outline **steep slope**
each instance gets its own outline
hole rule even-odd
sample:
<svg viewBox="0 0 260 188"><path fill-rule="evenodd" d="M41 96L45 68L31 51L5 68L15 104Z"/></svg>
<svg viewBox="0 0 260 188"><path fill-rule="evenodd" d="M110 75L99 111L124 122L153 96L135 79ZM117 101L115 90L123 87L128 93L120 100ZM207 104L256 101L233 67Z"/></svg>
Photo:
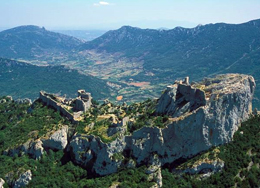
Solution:
<svg viewBox="0 0 260 188"><path fill-rule="evenodd" d="M0 32L0 57L15 58L20 58L27 59L47 56L56 54L62 55L62 53L66 52L71 50L77 46L84 43L78 39L68 36L54 32L48 31L44 28L42 28L35 26L21 26Z"/></svg>
<svg viewBox="0 0 260 188"><path fill-rule="evenodd" d="M145 70L157 73L157 76L166 77L174 77L183 76L183 72L187 73L191 73L191 78L198 78L198 72L200 77L214 73L223 69L229 66L244 56L245 53L249 53L260 47L260 20L256 20L246 23L237 25L220 23L218 24L211 24L190 29L180 28L180 27L170 30L162 30L142 29L125 26L117 30L108 32L102 36L92 41L86 43L81 46L80 50L95 50L99 52L118 53L126 57L131 58L135 57L144 60L144 66ZM166 69L160 76L158 69Z"/></svg>
<svg viewBox="0 0 260 188"><path fill-rule="evenodd" d="M92 93L95 99L101 99L110 96L110 89L107 85L105 81L99 79L94 77L81 74L78 71L65 68L64 66L53 66L41 67L8 59L4 59L0 58L0 95L12 95L15 99L20 98L26 98L37 99L40 90L44 90L53 93L68 94L68 97L74 97L78 89L84 89L87 91Z"/></svg>

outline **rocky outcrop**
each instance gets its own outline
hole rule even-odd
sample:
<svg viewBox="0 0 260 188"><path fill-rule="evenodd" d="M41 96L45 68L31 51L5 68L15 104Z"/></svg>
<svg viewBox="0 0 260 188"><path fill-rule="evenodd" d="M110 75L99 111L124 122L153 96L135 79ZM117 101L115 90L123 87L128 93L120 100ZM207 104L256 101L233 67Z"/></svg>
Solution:
<svg viewBox="0 0 260 188"><path fill-rule="evenodd" d="M166 114L171 116L170 121L166 128L150 127L145 127L138 130L129 136L124 136L110 143L104 143L97 137L86 135L76 135L73 137L69 147L72 159L78 164L86 168L99 175L106 175L117 171L119 167L127 166L129 159L134 160L137 166L143 164L154 165L154 155L159 166L168 165L181 158L188 158L210 148L211 147L230 142L235 132L238 128L242 121L246 120L251 112L251 104L253 95L255 88L255 82L252 76L235 74L219 75L215 78L207 79L200 83L195 85L188 85L188 81L184 84L178 83L168 88L161 97L158 103L156 112L160 114Z"/></svg>
<svg viewBox="0 0 260 188"><path fill-rule="evenodd" d="M20 104L27 104L31 105L32 103L31 99L26 98L24 99L17 99L16 102Z"/></svg>
<svg viewBox="0 0 260 188"><path fill-rule="evenodd" d="M60 129L56 131L52 134L51 134L49 138L45 138L41 139L43 143L43 146L44 148L48 148L54 150L62 150L66 148L68 141L68 126L66 125Z"/></svg>
<svg viewBox="0 0 260 188"><path fill-rule="evenodd" d="M162 181L161 168L157 166L149 166L147 170L146 169L146 174L150 175L148 177L148 181L154 181L155 183L155 185L151 187L154 188L158 188L162 187Z"/></svg>
<svg viewBox="0 0 260 188"><path fill-rule="evenodd" d="M17 188L26 187L32 179L32 174L31 170L27 170L25 171L24 169L20 169L16 172L9 172L6 176L7 182L10 187Z"/></svg>
<svg viewBox="0 0 260 188"><path fill-rule="evenodd" d="M44 152L44 149L42 145L42 141L38 139L39 140L37 140L33 142L31 142L31 144L27 151L28 154L32 156L32 157L36 159L40 159ZM26 150L25 151L26 153Z"/></svg>
<svg viewBox="0 0 260 188"><path fill-rule="evenodd" d="M206 105L206 101L205 94L202 90L194 88L193 87L189 85L180 84L176 84L172 86L167 86L167 88L163 95L159 98L159 103L156 110L157 114L165 114L170 115L173 117L177 117L182 115L186 113L187 112L191 112L200 107Z"/></svg>
<svg viewBox="0 0 260 188"><path fill-rule="evenodd" d="M108 129L107 132L108 136L111 136L117 133L119 135L124 135L127 130L127 126L126 128L128 121L129 123L129 117L124 117L122 120L116 123L111 124Z"/></svg>
<svg viewBox="0 0 260 188"><path fill-rule="evenodd" d="M1 177L0 179L0 188L4 188L4 186L2 186L6 183L5 182Z"/></svg>
<svg viewBox="0 0 260 188"><path fill-rule="evenodd" d="M91 135L90 136L86 135L75 135L70 143L70 151L73 158L74 162L92 171L92 173L100 175L105 175L117 172L117 171L121 164L124 158L122 154L126 144L124 140L119 140L119 139L108 144L102 142L99 137L95 137Z"/></svg>
<svg viewBox="0 0 260 188"><path fill-rule="evenodd" d="M3 154L6 155L11 156L27 154L31 156L32 158L36 159L40 159L41 157L44 153L45 149L44 148L48 149L57 150L62 150L66 148L68 141L68 127L67 125L63 125L59 130L55 131L49 135L46 135L46 136L39 139L33 140L35 139L30 139L26 142L18 147L6 150Z"/></svg>
<svg viewBox="0 0 260 188"><path fill-rule="evenodd" d="M146 173L146 174L150 175L148 177L148 181L152 181L155 182L154 186L151 187L155 188L159 188L162 187L162 182L161 167L161 163L158 157L158 155L154 154L156 155L151 155L151 163L149 167L147 168Z"/></svg>
<svg viewBox="0 0 260 188"><path fill-rule="evenodd" d="M32 175L31 170L27 170L26 172L22 173L18 179L14 182L14 184L13 188L17 188L24 187L29 184L29 183L32 179Z"/></svg>
<svg viewBox="0 0 260 188"><path fill-rule="evenodd" d="M9 149L3 152L4 155L13 156L17 155L20 156L24 154L28 154L29 155L33 158L36 159L40 159L44 152L44 148L42 146L42 141L39 139L35 140L31 139L25 143L20 146L19 146L15 148Z"/></svg>
<svg viewBox="0 0 260 188"><path fill-rule="evenodd" d="M224 166L224 161L220 160L215 160L213 161L203 162L190 168L186 168L186 169L182 171L182 173L195 174L203 174L205 175L218 172L222 170Z"/></svg>

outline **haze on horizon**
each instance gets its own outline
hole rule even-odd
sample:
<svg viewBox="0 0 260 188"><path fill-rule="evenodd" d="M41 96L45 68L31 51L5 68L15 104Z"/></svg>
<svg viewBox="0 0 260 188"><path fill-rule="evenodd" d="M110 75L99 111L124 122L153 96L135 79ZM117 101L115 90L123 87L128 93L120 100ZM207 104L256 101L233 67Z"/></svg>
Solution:
<svg viewBox="0 0 260 188"><path fill-rule="evenodd" d="M23 25L32 25L43 26L49 29L68 29L72 30L81 29L96 29L101 30L116 29L124 25L129 25L144 28L173 28L177 26L188 27L194 27L199 24L203 24L223 22L237 24L260 18L260 0L220 0L216 1L202 0L156 0L152 1L144 0L106 0L102 1L96 0L47 0L43 1L35 0L1 0L0 13L0 27L5 29Z"/></svg>

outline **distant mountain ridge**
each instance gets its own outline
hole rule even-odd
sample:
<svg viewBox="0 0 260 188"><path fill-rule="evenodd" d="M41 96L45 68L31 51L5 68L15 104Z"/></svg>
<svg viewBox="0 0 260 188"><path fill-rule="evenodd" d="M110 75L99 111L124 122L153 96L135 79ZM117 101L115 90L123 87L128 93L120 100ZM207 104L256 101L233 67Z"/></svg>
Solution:
<svg viewBox="0 0 260 188"><path fill-rule="evenodd" d="M21 98L25 98L36 99L39 95L39 91L44 90L48 92L55 93L61 95L68 94L67 97L75 97L78 89L84 89L92 94L95 100L105 99L110 96L111 89L106 83L106 81L101 80L92 76L80 74L77 70L68 69L63 66L37 66L13 60L6 59L0 58L0 95L3 96L8 95L12 95L16 99Z"/></svg>
<svg viewBox="0 0 260 188"><path fill-rule="evenodd" d="M125 99L134 97L127 97L124 88L126 84L149 84L150 89L144 90L143 87L140 91L144 97L151 96L150 93L160 92L162 85L171 84L174 80L189 76L192 81L200 80L203 77L207 77L223 73L240 73L253 75L256 79L257 84L260 79L259 71L260 67L260 19L240 24L227 24L223 23L200 25L194 28L187 28L177 27L173 29L166 30L144 29L128 26L124 26L117 30L109 31L97 39L85 43L77 39L61 34L47 31L43 28L32 26L23 26L0 32L0 56L15 59L22 59L35 64L54 65L58 65L62 64L74 68L78 69L85 73L94 75L100 78L125 84L117 94L124 95ZM256 99L260 107L260 88L256 86Z"/></svg>
<svg viewBox="0 0 260 188"><path fill-rule="evenodd" d="M43 27L41 28L37 26L29 25L27 26L21 26L6 30L0 32L0 57L13 58L19 58L26 59L35 58L48 55L58 54L70 51L77 46L83 43L81 40L69 36L54 32L48 31Z"/></svg>
<svg viewBox="0 0 260 188"><path fill-rule="evenodd" d="M210 24L189 29L178 27L171 30L165 30L143 29L128 26L124 26L117 30L107 32L106 34L94 40L81 45L80 50L95 50L99 52L117 53L118 52L122 53L122 56L131 57L137 57L144 56L145 68L149 69L154 68L167 68L172 65L176 68L182 68L181 64L187 63L187 61L193 62L198 59L204 61L200 63L203 66L208 65L210 67L213 62L223 67L228 66L231 61L235 61L242 57L244 53L247 53L260 46L260 20L255 20L242 24L226 24L222 23L216 24ZM210 65L209 60L213 59ZM189 68L195 68L193 66ZM216 57L217 61L214 60ZM204 57L200 55L205 55Z"/></svg>
<svg viewBox="0 0 260 188"><path fill-rule="evenodd" d="M198 80L202 77L205 77L221 73L240 73L253 75L257 81L260 80L260 76L257 70L260 70L260 19L241 24L228 24L222 23L202 25L189 29L179 27L169 30L142 29L128 26L125 26L117 30L111 31L92 41L83 44L79 47L78 51L94 51L101 54L103 53L114 54L118 58L125 57L134 62L138 60L143 65L143 71L136 75L131 77L133 80L150 82L153 84L174 82L173 81L186 76L190 76L191 80ZM260 94L260 89L256 88L256 97L259 98Z"/></svg>

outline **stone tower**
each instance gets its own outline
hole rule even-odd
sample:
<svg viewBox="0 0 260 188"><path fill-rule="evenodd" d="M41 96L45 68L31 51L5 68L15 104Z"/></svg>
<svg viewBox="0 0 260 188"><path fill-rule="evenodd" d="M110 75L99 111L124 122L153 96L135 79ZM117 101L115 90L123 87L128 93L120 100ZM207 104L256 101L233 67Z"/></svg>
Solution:
<svg viewBox="0 0 260 188"><path fill-rule="evenodd" d="M90 93L85 92L85 90L78 90L78 98L77 96L76 101L75 110L77 111L81 111L85 112L90 108L92 103L91 104L91 100L92 98Z"/></svg>

